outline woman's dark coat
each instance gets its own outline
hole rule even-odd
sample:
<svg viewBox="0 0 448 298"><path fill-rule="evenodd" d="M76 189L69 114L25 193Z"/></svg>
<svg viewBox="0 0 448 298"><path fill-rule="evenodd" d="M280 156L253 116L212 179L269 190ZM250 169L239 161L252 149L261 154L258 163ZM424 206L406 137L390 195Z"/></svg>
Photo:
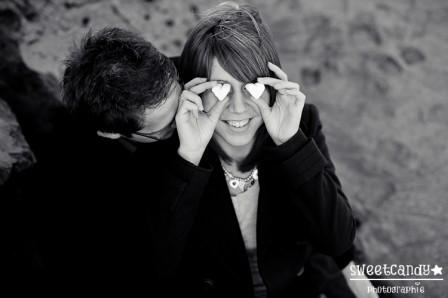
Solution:
<svg viewBox="0 0 448 298"><path fill-rule="evenodd" d="M305 104L299 132L285 144L276 147L271 143L264 148L262 160L258 163L260 188L257 227L257 243L259 267L270 297L301 297L314 294L312 285L320 270L325 271L324 265L314 268L310 258L326 255L336 257L350 249L355 235L355 225L351 210L335 172L322 131L317 109L313 105ZM219 160L211 151L205 153L199 168L176 156L165 169L178 175L165 183L162 189L172 189L174 195L164 195L151 217L152 234L155 245L155 265L159 290L167 296L200 297L252 297L251 275L243 240Z"/></svg>

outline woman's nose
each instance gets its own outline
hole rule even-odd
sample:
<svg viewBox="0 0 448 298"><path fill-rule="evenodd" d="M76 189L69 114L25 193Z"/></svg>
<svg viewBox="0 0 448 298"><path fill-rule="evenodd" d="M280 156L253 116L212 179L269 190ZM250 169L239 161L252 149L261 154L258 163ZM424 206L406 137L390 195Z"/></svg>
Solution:
<svg viewBox="0 0 448 298"><path fill-rule="evenodd" d="M229 110L234 113L241 113L245 112L247 108L245 101L248 99L245 99L243 94L241 93L243 92L234 92L231 96L229 104Z"/></svg>

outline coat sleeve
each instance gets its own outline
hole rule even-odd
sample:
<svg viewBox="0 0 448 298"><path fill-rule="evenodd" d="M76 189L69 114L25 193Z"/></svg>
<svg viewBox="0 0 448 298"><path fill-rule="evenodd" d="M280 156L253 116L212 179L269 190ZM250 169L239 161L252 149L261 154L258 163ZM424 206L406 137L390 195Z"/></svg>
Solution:
<svg viewBox="0 0 448 298"><path fill-rule="evenodd" d="M167 164L163 170L161 176L160 186L157 192L157 207L152 209L152 213L149 217L152 237L152 241L154 246L154 267L157 278L163 281L175 276L182 258L188 239L190 232L195 221L199 202L205 188L208 183L212 170L212 166L201 164L200 166L196 166L183 159L179 155L175 155Z"/></svg>
<svg viewBox="0 0 448 298"><path fill-rule="evenodd" d="M265 153L268 160L279 175L293 195L292 205L300 212L301 221L307 225L308 237L316 248L327 255L338 256L350 249L354 239L356 230L353 215L347 199L341 187L341 183L336 175L334 166L330 158L317 108L313 105L307 104L303 110L301 127L295 136L285 143L279 146L271 146L267 148Z"/></svg>

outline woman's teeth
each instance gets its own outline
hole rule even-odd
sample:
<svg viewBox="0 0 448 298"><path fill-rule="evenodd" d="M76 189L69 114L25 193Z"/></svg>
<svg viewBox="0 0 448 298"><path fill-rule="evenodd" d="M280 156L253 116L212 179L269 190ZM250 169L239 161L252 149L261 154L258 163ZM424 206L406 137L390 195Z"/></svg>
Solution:
<svg viewBox="0 0 448 298"><path fill-rule="evenodd" d="M235 121L224 121L229 125L233 127L238 128L239 128L243 127L249 123L249 119L245 119L247 120Z"/></svg>

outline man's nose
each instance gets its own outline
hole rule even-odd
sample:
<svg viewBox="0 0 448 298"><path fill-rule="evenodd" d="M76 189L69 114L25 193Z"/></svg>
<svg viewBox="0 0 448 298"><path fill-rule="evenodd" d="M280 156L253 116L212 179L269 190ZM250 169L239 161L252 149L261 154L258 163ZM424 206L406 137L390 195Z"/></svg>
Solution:
<svg viewBox="0 0 448 298"><path fill-rule="evenodd" d="M241 91L235 91L231 96L229 104L229 110L234 113L241 113L245 112L247 108L245 101L248 99L245 99Z"/></svg>

